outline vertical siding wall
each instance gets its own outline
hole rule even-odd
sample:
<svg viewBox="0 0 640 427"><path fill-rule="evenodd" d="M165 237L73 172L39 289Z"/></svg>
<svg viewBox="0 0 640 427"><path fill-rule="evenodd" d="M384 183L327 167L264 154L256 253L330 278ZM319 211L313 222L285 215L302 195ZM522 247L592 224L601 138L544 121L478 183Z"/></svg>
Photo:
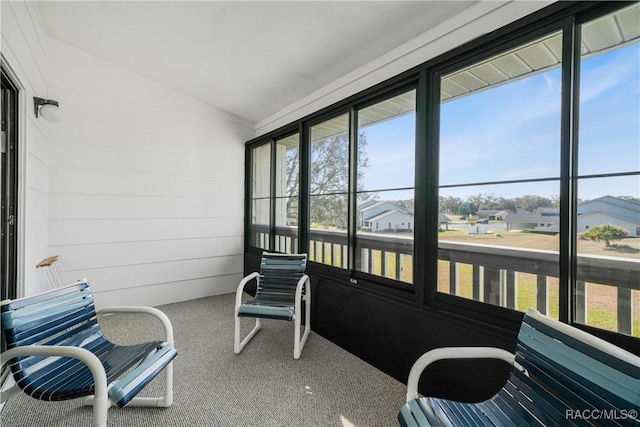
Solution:
<svg viewBox="0 0 640 427"><path fill-rule="evenodd" d="M33 113L33 96L48 97L46 78L48 71L48 63L45 53L45 34L35 4L31 2L11 2L1 1L0 6L0 26L2 37L0 46L3 58L20 87L19 106L19 177L18 250L20 254L18 261L18 291L20 295L36 293L39 289L38 276L35 265L48 255L48 169L49 159L47 137L51 125L44 121L36 119Z"/></svg>
<svg viewBox="0 0 640 427"><path fill-rule="evenodd" d="M243 271L243 219L244 141L252 135L252 127L239 119L54 39L49 39L48 52L50 66L49 95L60 102L65 118L51 129L49 175L49 252L60 255L68 280L88 277L99 305L124 304L142 304L155 305L229 292L235 289Z"/></svg>

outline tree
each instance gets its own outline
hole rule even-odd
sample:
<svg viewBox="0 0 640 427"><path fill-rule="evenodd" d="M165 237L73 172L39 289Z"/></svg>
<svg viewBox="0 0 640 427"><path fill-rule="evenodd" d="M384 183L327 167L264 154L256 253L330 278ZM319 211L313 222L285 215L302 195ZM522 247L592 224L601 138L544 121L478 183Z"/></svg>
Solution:
<svg viewBox="0 0 640 427"><path fill-rule="evenodd" d="M460 213L465 216L475 215L478 211L478 207L472 203L468 202L461 204L460 211Z"/></svg>
<svg viewBox="0 0 640 427"><path fill-rule="evenodd" d="M535 212L537 208L542 207L549 207L553 206L553 201L548 198L536 195L525 195L515 199L518 208L525 212Z"/></svg>
<svg viewBox="0 0 640 427"><path fill-rule="evenodd" d="M447 197L441 196L439 197L440 203L440 207L439 211L443 213L452 214L458 214L460 211L460 207L462 204L462 200L458 197L447 196Z"/></svg>
<svg viewBox="0 0 640 427"><path fill-rule="evenodd" d="M349 181L349 140L348 135L343 133L316 140L311 143L309 185L309 192L311 199L310 219L312 224L319 224L343 229L347 228L347 197ZM287 151L286 173L287 177L287 186L286 190L288 215L297 217L298 213L299 157L299 149ZM369 162L366 150L367 143L365 134L360 134L358 139L357 170L358 190L362 189L360 182L364 176L364 170L368 167ZM360 198L372 197L367 193L359 193Z"/></svg>
<svg viewBox="0 0 640 427"><path fill-rule="evenodd" d="M603 224L592 227L591 229L582 233L583 237L589 240L598 241L604 241L607 248L611 246L610 242L616 240L620 240L629 234L628 230L620 226L615 225L606 223L608 224Z"/></svg>

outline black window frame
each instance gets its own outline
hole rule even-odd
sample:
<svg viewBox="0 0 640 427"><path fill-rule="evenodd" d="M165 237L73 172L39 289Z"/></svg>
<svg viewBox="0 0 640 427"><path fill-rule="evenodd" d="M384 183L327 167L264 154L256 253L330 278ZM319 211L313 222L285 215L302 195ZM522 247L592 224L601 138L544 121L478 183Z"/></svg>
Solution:
<svg viewBox="0 0 640 427"><path fill-rule="evenodd" d="M479 321L517 329L524 313L514 310L444 294L437 294L438 238L437 234L438 210L428 208L438 205L439 117L440 96L439 76L447 72L478 61L558 30L563 32L562 68L560 181L560 230L568 239L561 239L559 251L560 276L559 280L560 320L621 346L640 351L640 339L574 322L574 301L576 258L575 234L577 205L575 163L577 137L580 51L579 46L579 25L635 3L631 1L619 2L587 2L574 1L556 3L442 54L374 86L280 128L246 142L247 153L256 146L299 131L300 145L301 167L300 189L299 252L307 252L309 239L309 194L308 189L310 127L349 111L351 127L350 147L354 147L355 111L400 93L412 84L416 89L415 204L413 285L409 289L402 282L358 271L353 268L357 217L353 198L354 188L350 188L348 241L349 245L349 269L343 269L311 262L314 272L339 282L388 299L403 301L414 309L435 309ZM260 253L262 249L251 247L246 238L245 253ZM245 189L246 201L251 196L248 185ZM351 167L355 160L352 152Z"/></svg>
<svg viewBox="0 0 640 427"><path fill-rule="evenodd" d="M430 99L430 108L432 128L431 138L428 144L431 148L433 173L432 184L434 190L430 195L429 202L431 206L439 206L439 169L440 127L440 85L441 77L522 45L561 30L563 37L563 69L566 58L565 39L570 30L570 22L565 18L560 18L545 24L513 33L500 39L471 55L462 54L429 69L430 76L429 80L432 91L437 95ZM430 264L427 280L433 285L428 288L426 303L443 310L460 312L471 317L480 317L488 321L502 319L515 323L520 323L524 313L512 309L442 293L437 291L438 273L437 265ZM438 257L437 213L429 218L433 221L428 226L429 253ZM561 157L565 155L565 151L569 149L568 140L572 138L572 132L567 134L561 119ZM569 194L562 197L563 180L567 178L568 170L562 168L563 161L561 159L561 168L558 180L560 184L561 199L561 216L568 211L562 208L562 204ZM567 322L566 314L563 309L568 296L560 292L560 320ZM562 114L567 106L566 93L561 94ZM562 265L562 245L559 250L559 264ZM539 178L530 180L517 180L512 182L529 181L541 181ZM561 221L561 234L563 230L562 224L568 219L563 217ZM563 70L563 89L565 86L565 78ZM513 183L504 181L499 183Z"/></svg>

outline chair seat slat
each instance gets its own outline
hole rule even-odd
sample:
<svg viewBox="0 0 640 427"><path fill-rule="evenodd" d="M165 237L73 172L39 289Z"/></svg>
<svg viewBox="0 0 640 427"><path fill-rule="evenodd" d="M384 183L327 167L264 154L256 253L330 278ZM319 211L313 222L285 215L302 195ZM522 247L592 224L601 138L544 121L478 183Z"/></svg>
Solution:
<svg viewBox="0 0 640 427"><path fill-rule="evenodd" d="M525 317L521 330L528 331L535 330L547 336L552 337L581 354L595 361L599 361L604 366L610 367L614 371L618 371L635 378L640 378L640 365L621 357L616 357L599 348L579 340L569 335L547 325L531 317Z"/></svg>
<svg viewBox="0 0 640 427"><path fill-rule="evenodd" d="M595 392L600 395L608 395L613 401L618 401L617 406L622 407L631 404L633 399L637 397L638 383L633 384L633 378L629 375L616 369L569 346L558 340L561 336L550 336L523 323L519 340L523 346L528 346L528 351L541 355L554 370L560 371L569 376L577 383L581 385L587 395L591 395Z"/></svg>
<svg viewBox="0 0 640 427"><path fill-rule="evenodd" d="M553 427L555 426L560 427L566 418L566 404L550 394L545 388L538 388L537 392L532 386L531 382L525 383L518 378L518 374L525 375L516 369L510 376L504 387L518 402L524 406L546 426ZM549 402L556 401L556 405Z"/></svg>

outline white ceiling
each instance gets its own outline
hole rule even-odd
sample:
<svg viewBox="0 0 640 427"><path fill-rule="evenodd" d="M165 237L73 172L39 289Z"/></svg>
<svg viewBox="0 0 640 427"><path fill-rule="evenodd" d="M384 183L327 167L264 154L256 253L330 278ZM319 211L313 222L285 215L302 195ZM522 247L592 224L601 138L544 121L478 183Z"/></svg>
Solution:
<svg viewBox="0 0 640 427"><path fill-rule="evenodd" d="M38 5L42 21L48 35L252 122L258 122L348 73L362 66L468 8L475 1L254 1L42 1Z"/></svg>

